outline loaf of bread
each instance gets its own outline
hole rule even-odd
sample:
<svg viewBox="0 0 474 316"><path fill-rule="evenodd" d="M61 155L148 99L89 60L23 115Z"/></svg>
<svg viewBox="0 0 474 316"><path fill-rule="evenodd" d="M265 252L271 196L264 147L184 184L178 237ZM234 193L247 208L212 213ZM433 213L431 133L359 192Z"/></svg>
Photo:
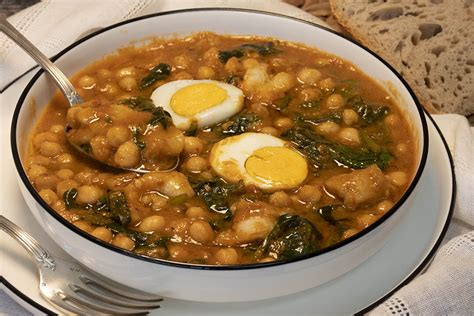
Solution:
<svg viewBox="0 0 474 316"><path fill-rule="evenodd" d="M430 112L443 113L451 112L465 115L474 114L474 0L468 0L330 0L332 11L339 23L356 39L374 51L396 68L414 90L420 101Z"/></svg>

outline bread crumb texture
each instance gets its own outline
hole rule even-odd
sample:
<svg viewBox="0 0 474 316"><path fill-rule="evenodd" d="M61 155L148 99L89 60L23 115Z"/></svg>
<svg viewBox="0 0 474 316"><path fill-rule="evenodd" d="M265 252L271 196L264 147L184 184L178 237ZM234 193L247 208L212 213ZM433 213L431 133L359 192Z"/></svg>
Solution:
<svg viewBox="0 0 474 316"><path fill-rule="evenodd" d="M398 70L416 93L421 103L430 111L436 113L452 112L465 115L474 114L474 0L356 0L331 0L331 8L339 23L358 40L376 52Z"/></svg>

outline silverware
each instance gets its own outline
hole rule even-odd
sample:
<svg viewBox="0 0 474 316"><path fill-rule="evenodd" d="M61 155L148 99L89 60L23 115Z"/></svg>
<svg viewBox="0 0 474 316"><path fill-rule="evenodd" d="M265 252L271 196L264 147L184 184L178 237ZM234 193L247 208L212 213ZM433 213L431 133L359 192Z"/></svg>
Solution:
<svg viewBox="0 0 474 316"><path fill-rule="evenodd" d="M49 301L60 308L72 313L102 315L110 314L119 315L134 315L147 314L149 310L160 308L159 302L163 299L102 278L86 269L75 261L59 259L41 246L34 238L4 216L0 214L0 228L20 244L32 257L39 271L40 279L39 288L42 296Z"/></svg>
<svg viewBox="0 0 474 316"><path fill-rule="evenodd" d="M35 46L4 18L0 18L0 30L8 37L19 46L32 58L38 63L41 68L50 74L54 81L65 97L71 107L85 102L84 101L64 73L53 63ZM116 170L129 171L140 173L147 173L151 171L144 168L145 167L131 168L126 168L108 164L102 161L97 160L92 154L86 152L80 148L81 147L69 140L68 133L69 128L66 125L66 139L78 152L100 163ZM176 169L179 163L179 157L174 166L166 170L156 170L162 172L168 172Z"/></svg>

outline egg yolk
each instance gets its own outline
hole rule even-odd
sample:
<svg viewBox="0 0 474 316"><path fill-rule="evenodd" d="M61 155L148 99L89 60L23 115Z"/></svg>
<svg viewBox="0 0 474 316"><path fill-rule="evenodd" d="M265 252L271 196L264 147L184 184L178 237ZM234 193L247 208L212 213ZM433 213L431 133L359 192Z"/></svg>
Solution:
<svg viewBox="0 0 474 316"><path fill-rule="evenodd" d="M308 173L308 169L306 161L303 157L296 152L286 147L263 147L253 152L251 156L245 161L245 169L250 176L273 187L278 187L278 186L286 188L296 187L304 181Z"/></svg>
<svg viewBox="0 0 474 316"><path fill-rule="evenodd" d="M213 107L221 103L228 98L227 91L223 88L211 83L199 83L182 88L175 93L171 99L170 104L171 107L176 114L186 117L192 116L198 113Z"/></svg>

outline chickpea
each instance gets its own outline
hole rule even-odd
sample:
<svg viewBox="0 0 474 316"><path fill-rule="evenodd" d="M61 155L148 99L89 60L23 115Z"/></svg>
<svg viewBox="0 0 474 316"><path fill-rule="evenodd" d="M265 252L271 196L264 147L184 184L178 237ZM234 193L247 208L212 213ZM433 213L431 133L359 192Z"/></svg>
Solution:
<svg viewBox="0 0 474 316"><path fill-rule="evenodd" d="M198 156L194 156L196 157L191 157L187 160L185 164L186 168L189 172L198 173L203 171L207 169L208 167L208 163L206 159Z"/></svg>
<svg viewBox="0 0 474 316"><path fill-rule="evenodd" d="M69 166L73 163L74 159L71 154L66 153L62 153L64 154L61 154L56 157L56 161L64 167L68 167Z"/></svg>
<svg viewBox="0 0 474 316"><path fill-rule="evenodd" d="M324 122L317 125L315 128L316 131L323 134L328 135L337 133L340 129L340 125L334 122L328 121L329 122Z"/></svg>
<svg viewBox="0 0 474 316"><path fill-rule="evenodd" d="M388 176L392 184L393 184L398 187L404 186L408 181L408 176L405 172L401 171L395 171L388 174Z"/></svg>
<svg viewBox="0 0 474 316"><path fill-rule="evenodd" d="M376 221L378 217L372 214L362 214L357 217L357 220L356 220L360 227L365 228L367 227L375 221Z"/></svg>
<svg viewBox="0 0 474 316"><path fill-rule="evenodd" d="M225 66L225 70L229 73L233 74L238 72L242 69L242 65L238 58L234 57L232 57L226 62Z"/></svg>
<svg viewBox="0 0 474 316"><path fill-rule="evenodd" d="M248 59L243 60L242 65L245 70L247 70L251 68L255 68L259 63L256 59L250 58L246 58Z"/></svg>
<svg viewBox="0 0 474 316"><path fill-rule="evenodd" d="M84 108L82 108L80 112L79 110L76 115L76 121L80 124L87 125L91 123L92 121L97 119L97 115L96 111L92 108L88 107Z"/></svg>
<svg viewBox="0 0 474 316"><path fill-rule="evenodd" d="M286 207L291 205L292 204L292 200L288 194L283 191L278 191L269 196L269 202L274 205L280 207Z"/></svg>
<svg viewBox="0 0 474 316"><path fill-rule="evenodd" d="M321 74L317 69L311 68L307 68L305 67L298 72L297 76L299 81L305 84L312 85L318 82L321 78Z"/></svg>
<svg viewBox="0 0 474 316"><path fill-rule="evenodd" d="M80 220L78 221L73 222L74 225L80 229L84 231L89 233L93 231L94 229L94 228L89 222Z"/></svg>
<svg viewBox="0 0 474 316"><path fill-rule="evenodd" d="M162 232L166 224L166 221L164 217L159 215L153 215L148 217L147 217L142 221L138 227L139 230L143 232Z"/></svg>
<svg viewBox="0 0 474 316"><path fill-rule="evenodd" d="M75 180L82 184L88 184L88 185L92 183L92 179L94 178L95 174L95 172L90 169L86 169L78 173L74 176L74 180Z"/></svg>
<svg viewBox="0 0 474 316"><path fill-rule="evenodd" d="M317 66L322 67L324 67L330 65L330 59L326 58L319 58L315 61L317 65Z"/></svg>
<svg viewBox="0 0 474 316"><path fill-rule="evenodd" d="M127 250L132 251L135 247L135 243L132 239L127 236L123 234L117 234L113 239L111 243L116 246Z"/></svg>
<svg viewBox="0 0 474 316"><path fill-rule="evenodd" d="M211 227L210 224L204 221L200 220L199 220L190 225L189 232L189 233L192 238L197 241L201 243L211 242L214 237L214 232Z"/></svg>
<svg viewBox="0 0 474 316"><path fill-rule="evenodd" d="M196 206L192 206L187 209L186 214L187 217L192 218L206 219L208 216L207 211L205 210L201 207Z"/></svg>
<svg viewBox="0 0 474 316"><path fill-rule="evenodd" d="M66 191L72 188L76 188L79 186L77 182L73 180L69 179L68 180L64 180L59 182L56 186L56 191L57 195L62 197Z"/></svg>
<svg viewBox="0 0 474 316"><path fill-rule="evenodd" d="M361 144L361 140L360 139L358 130L354 128L342 128L339 133L339 137L343 143L344 143L348 145L355 145L357 146Z"/></svg>
<svg viewBox="0 0 474 316"><path fill-rule="evenodd" d="M56 173L56 175L59 179L64 180L72 178L74 176L74 172L70 169L65 168L58 170Z"/></svg>
<svg viewBox="0 0 474 316"><path fill-rule="evenodd" d="M166 206L168 199L162 196L155 194L148 194L143 196L141 200L144 205L150 206L153 210L157 211L161 209Z"/></svg>
<svg viewBox="0 0 474 316"><path fill-rule="evenodd" d="M335 83L333 79L331 78L326 78L320 81L319 81L318 85L321 89L329 91L334 89L335 85Z"/></svg>
<svg viewBox="0 0 474 316"><path fill-rule="evenodd" d="M260 132L264 134L266 134L274 136L278 136L279 134L279 133L277 129L273 127L268 126L266 127L261 128Z"/></svg>
<svg viewBox="0 0 474 316"><path fill-rule="evenodd" d="M90 140L91 151L94 157L101 161L107 161L108 158L113 154L112 149L105 136L97 136L95 137Z"/></svg>
<svg viewBox="0 0 474 316"><path fill-rule="evenodd" d="M114 156L114 161L118 166L128 168L133 167L139 163L140 159L140 150L132 140L126 142L119 146Z"/></svg>
<svg viewBox="0 0 474 316"><path fill-rule="evenodd" d="M277 128L278 128L284 131L291 129L294 125L294 121L291 118L287 117L279 117L273 121L273 125Z"/></svg>
<svg viewBox="0 0 474 316"><path fill-rule="evenodd" d="M350 109L344 109L342 115L343 122L347 125L352 125L358 122L358 115L354 110Z"/></svg>
<svg viewBox="0 0 474 316"><path fill-rule="evenodd" d="M301 89L300 94L304 101L317 100L321 98L322 94L321 90L316 88L306 88L302 90Z"/></svg>
<svg viewBox="0 0 474 316"><path fill-rule="evenodd" d="M186 248L181 245L173 243L174 244L169 245L168 248L169 254L171 259L177 261L182 261L184 262L188 260L189 256L189 252Z"/></svg>
<svg viewBox="0 0 474 316"><path fill-rule="evenodd" d="M402 156L408 153L408 148L407 144L403 143L398 143L395 148L395 154L398 156Z"/></svg>
<svg viewBox="0 0 474 316"><path fill-rule="evenodd" d="M55 124L50 127L50 131L55 134L62 134L64 131L64 126L60 124Z"/></svg>
<svg viewBox="0 0 474 316"><path fill-rule="evenodd" d="M56 212L61 213L65 211L66 207L64 202L60 200L57 200L56 202L51 205L51 206Z"/></svg>
<svg viewBox="0 0 474 316"><path fill-rule="evenodd" d="M51 205L57 201L58 199L58 197L54 191L50 189L44 189L39 191L39 194L44 201L49 205Z"/></svg>
<svg viewBox="0 0 474 316"><path fill-rule="evenodd" d="M110 242L113 236L112 232L107 228L103 227L96 227L91 233L91 235L105 242Z"/></svg>
<svg viewBox="0 0 474 316"><path fill-rule="evenodd" d="M50 188L54 188L58 182L60 180L54 175L45 174L38 176L35 180L35 185L38 190L40 190Z"/></svg>
<svg viewBox="0 0 474 316"><path fill-rule="evenodd" d="M129 66L131 67L125 67L120 69L116 71L115 75L119 78L130 77L134 77L137 73L137 71L135 67L133 66Z"/></svg>
<svg viewBox="0 0 474 316"><path fill-rule="evenodd" d="M37 177L46 173L47 171L47 169L43 166L35 164L33 164L29 167L28 171L28 175L30 179L34 181Z"/></svg>
<svg viewBox="0 0 474 316"><path fill-rule="evenodd" d="M184 147L183 152L188 155L198 154L202 152L204 148L203 143L199 138L195 137L191 137L187 136L189 137L184 137Z"/></svg>
<svg viewBox="0 0 474 316"><path fill-rule="evenodd" d="M80 186L77 190L78 194L77 195L76 202L80 204L92 204L96 202L103 196L103 192L101 188L95 186L83 185L85 186Z"/></svg>
<svg viewBox="0 0 474 316"><path fill-rule="evenodd" d="M376 207L378 211L382 213L386 213L387 211L393 207L394 203L388 200L385 200L381 202Z"/></svg>
<svg viewBox="0 0 474 316"><path fill-rule="evenodd" d="M125 77L119 80L118 84L123 90L127 91L131 91L136 89L138 85L137 80L133 77Z"/></svg>
<svg viewBox="0 0 474 316"><path fill-rule="evenodd" d="M303 185L298 191L297 196L299 200L308 203L314 202L318 202L321 198L322 194L320 189L318 187L310 185Z"/></svg>
<svg viewBox="0 0 474 316"><path fill-rule="evenodd" d="M173 60L176 67L181 69L185 69L189 67L192 63L192 59L187 55L179 55L175 57L174 56Z"/></svg>
<svg viewBox="0 0 474 316"><path fill-rule="evenodd" d="M262 263L266 263L275 261L275 259L271 257L266 257L262 259L258 262Z"/></svg>
<svg viewBox="0 0 474 316"><path fill-rule="evenodd" d="M110 97L112 97L116 95L121 91L119 87L114 83L106 83L105 85L100 88L100 91L104 93Z"/></svg>
<svg viewBox="0 0 474 316"><path fill-rule="evenodd" d="M391 127L395 127L399 125L400 123L400 119L398 115L394 114L389 114L384 118L384 122L389 126Z"/></svg>
<svg viewBox="0 0 474 316"><path fill-rule="evenodd" d="M107 79L111 77L112 77L112 72L110 70L102 68L97 71L97 76L101 79Z"/></svg>
<svg viewBox="0 0 474 316"><path fill-rule="evenodd" d="M119 146L125 142L130 139L130 130L127 128L123 126L114 126L109 129L106 134L107 139L110 145L114 147L118 147Z"/></svg>
<svg viewBox="0 0 474 316"><path fill-rule="evenodd" d="M232 248L223 248L219 250L215 253L215 257L218 264L228 265L229 264L237 264L238 262L239 256L236 250Z"/></svg>
<svg viewBox="0 0 474 316"><path fill-rule="evenodd" d="M96 80L95 78L88 75L83 75L85 76L80 77L78 81L78 85L83 89L88 90L93 89L96 85Z"/></svg>
<svg viewBox="0 0 474 316"><path fill-rule="evenodd" d="M352 228L345 230L342 236L342 239L346 239L356 234L357 232L358 234L358 230L353 228Z"/></svg>
<svg viewBox="0 0 474 316"><path fill-rule="evenodd" d="M202 66L198 68L197 73L197 78L200 79L210 79L214 77L216 73L215 74L215 70L211 67L207 66Z"/></svg>
<svg viewBox="0 0 474 316"><path fill-rule="evenodd" d="M270 82L270 86L275 90L281 92L285 92L289 90L295 86L295 79L292 75L285 72L280 72L273 77Z"/></svg>
<svg viewBox="0 0 474 316"><path fill-rule="evenodd" d="M39 148L43 142L47 141L54 142L58 142L58 136L55 134L51 132L43 132L36 135L33 140L33 145L37 148Z"/></svg>
<svg viewBox="0 0 474 316"><path fill-rule="evenodd" d="M342 107L345 105L345 101L343 97L339 94L336 93L331 95L326 99L326 106L330 109L337 109Z"/></svg>
<svg viewBox="0 0 474 316"><path fill-rule="evenodd" d="M189 80L193 79L193 76L187 72L183 71L182 71L178 73L174 76L175 81L176 80Z"/></svg>

